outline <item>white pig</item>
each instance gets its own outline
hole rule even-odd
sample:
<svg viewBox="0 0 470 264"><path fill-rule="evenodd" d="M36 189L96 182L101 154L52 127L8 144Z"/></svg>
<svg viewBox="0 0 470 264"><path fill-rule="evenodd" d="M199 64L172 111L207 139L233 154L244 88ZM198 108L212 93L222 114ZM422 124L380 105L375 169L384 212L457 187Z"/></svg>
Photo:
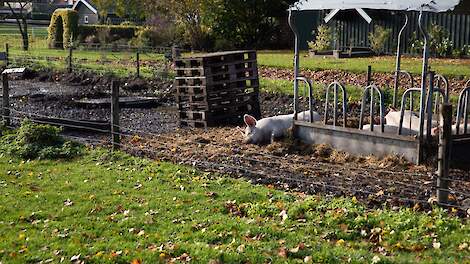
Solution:
<svg viewBox="0 0 470 264"><path fill-rule="evenodd" d="M293 127L294 114L287 115L283 115L265 118L260 120L256 120L253 116L249 115L245 115L244 118L245 123L247 126L245 130L244 137L245 137L244 142L247 144L265 144L270 143L274 139L281 138L288 135L288 130ZM309 110L298 114L298 119L306 121L310 120L310 114ZM313 112L313 121L316 122L321 120L320 116L317 112Z"/></svg>
<svg viewBox="0 0 470 264"><path fill-rule="evenodd" d="M403 132L404 135L415 135L419 132L420 120L419 116L415 113L408 110L404 111L403 126L404 129ZM400 111L394 111L392 110L385 116L386 124L391 127L390 130L394 127L398 127L400 120ZM438 120L432 120L432 128L436 128L439 124ZM425 120L424 126L424 130L426 134L427 120Z"/></svg>

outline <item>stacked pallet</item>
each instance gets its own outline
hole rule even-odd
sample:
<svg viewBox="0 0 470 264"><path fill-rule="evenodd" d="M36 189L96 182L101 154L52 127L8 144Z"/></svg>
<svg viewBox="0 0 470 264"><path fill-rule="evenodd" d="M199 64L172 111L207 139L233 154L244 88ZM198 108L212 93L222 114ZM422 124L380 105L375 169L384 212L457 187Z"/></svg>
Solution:
<svg viewBox="0 0 470 264"><path fill-rule="evenodd" d="M203 127L214 126L224 124L236 124L241 122L244 114L250 114L258 118L260 117L259 94L259 82L256 53L255 51L234 51L228 52L214 53L196 57L178 59L175 63L176 69L175 86L177 93L177 100L180 126Z"/></svg>

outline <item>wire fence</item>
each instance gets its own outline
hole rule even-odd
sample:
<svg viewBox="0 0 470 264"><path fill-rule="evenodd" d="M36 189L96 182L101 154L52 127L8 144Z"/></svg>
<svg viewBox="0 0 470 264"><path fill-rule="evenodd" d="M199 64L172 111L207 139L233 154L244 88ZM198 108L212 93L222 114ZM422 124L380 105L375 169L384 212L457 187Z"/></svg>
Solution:
<svg viewBox="0 0 470 264"><path fill-rule="evenodd" d="M146 131L123 125L116 126L118 132L110 128L104 129L93 127L96 121L86 121L23 111L11 107L2 109L11 111L12 128L18 126L23 119L27 118L37 123L63 127L77 131L87 131L93 134L79 133L67 134L69 139L88 144L120 148L124 151L143 156L196 167L203 170L219 173L245 177L256 183L272 184L285 189L302 191L313 194L321 194L339 196L353 196L373 206L380 206L384 203L395 205L429 208L434 204L438 204L435 198L435 193L439 190L436 183L437 177L433 173L425 172L412 172L368 166L362 167L345 164L336 164L308 159L304 156L280 156L262 152L249 151L234 153L229 153L225 151L230 146L213 141L207 142L190 139L184 140L185 144L180 144L174 134L153 133L152 129ZM445 191L449 192L452 197L447 204L440 205L459 210L464 215L470 209L467 204L470 197L470 182L468 173L461 179L449 178L452 184ZM119 143L112 142L112 135L117 135L122 139ZM210 149L217 149L221 150L211 156L206 152ZM190 155L176 155L175 148L178 152L191 153ZM459 177L464 172L458 171ZM157 123L153 126L163 125ZM2 114L2 118L8 117Z"/></svg>
<svg viewBox="0 0 470 264"><path fill-rule="evenodd" d="M11 121L8 127L15 128L26 118L38 123L67 128L75 133L68 133L67 137L84 143L105 146L113 146L132 153L192 166L205 170L245 177L257 183L272 184L288 189L339 196L354 196L374 206L380 206L384 203L414 206L418 204L428 209L432 204L437 204L436 195L437 191L446 191L452 196L448 203L440 203L440 205L457 209L466 214L470 214L470 176L468 172L454 171L449 178L440 178L451 182L448 189L437 188L437 177L435 173L427 171L410 172L402 170L388 169L370 165L359 166L350 164L339 164L313 160L303 155L274 155L266 151L257 152L246 149L242 151L233 151L233 146L211 140L207 142L196 140L187 134L169 133L155 133L167 123L177 127L177 120L156 120L146 131L127 124L116 125L112 123L111 115L101 116L105 121L84 120L71 109L72 114L68 114L66 109L60 114L53 114L45 107L41 111L36 108L26 110L17 108L14 103L3 107L1 118ZM67 51L58 51L55 55L29 54L13 54L8 56L10 66L43 66L72 71L85 71L117 73L124 76L151 76L169 80L171 76L171 62L165 58L165 53L125 50L115 52L105 49L97 51L74 49ZM149 122L144 114L138 122L144 123ZM119 142L113 141L116 136L120 138Z"/></svg>
<svg viewBox="0 0 470 264"><path fill-rule="evenodd" d="M105 45L81 43L77 43L74 47L67 49L48 49L44 47L45 43L40 43L43 47L39 49L31 47L29 51L21 51L20 44L14 45L8 44L7 53L7 63L9 67L27 67L33 69L42 69L47 68L52 70L61 71L72 73L77 73L85 71L91 71L99 73L113 74L122 77L135 77L156 78L166 80L170 80L173 76L172 63L173 59L180 55L180 50L170 47L149 47L143 46L135 47L127 45Z"/></svg>

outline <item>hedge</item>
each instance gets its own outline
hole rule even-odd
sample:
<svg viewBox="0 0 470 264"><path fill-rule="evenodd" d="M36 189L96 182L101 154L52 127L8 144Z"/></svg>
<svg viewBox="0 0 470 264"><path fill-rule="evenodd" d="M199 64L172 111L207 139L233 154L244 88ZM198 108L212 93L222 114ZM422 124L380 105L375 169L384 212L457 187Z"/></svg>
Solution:
<svg viewBox="0 0 470 264"><path fill-rule="evenodd" d="M139 26L127 25L80 25L78 28L79 35L79 39L82 41L89 36L97 36L99 31L104 30L109 30L109 36L114 40L123 39L127 39L129 40L135 37L137 31L143 28Z"/></svg>
<svg viewBox="0 0 470 264"><path fill-rule="evenodd" d="M51 18L50 24L48 28L48 38L47 40L49 48L69 48L71 38L74 39L78 36L78 14L75 10L71 9L61 9L63 8L55 10ZM62 21L62 24L59 22Z"/></svg>

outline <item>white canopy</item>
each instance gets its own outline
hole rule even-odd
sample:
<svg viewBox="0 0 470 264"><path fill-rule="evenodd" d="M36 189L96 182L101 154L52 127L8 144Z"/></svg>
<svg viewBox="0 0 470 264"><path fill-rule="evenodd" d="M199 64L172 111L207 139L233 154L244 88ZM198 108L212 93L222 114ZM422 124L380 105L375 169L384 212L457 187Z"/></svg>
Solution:
<svg viewBox="0 0 470 264"><path fill-rule="evenodd" d="M348 9L374 9L397 10L406 10L440 12L444 12L449 10L453 10L455 6L459 4L460 0L300 0L295 3L291 9L300 11L307 10L318 10L341 9L339 10Z"/></svg>

